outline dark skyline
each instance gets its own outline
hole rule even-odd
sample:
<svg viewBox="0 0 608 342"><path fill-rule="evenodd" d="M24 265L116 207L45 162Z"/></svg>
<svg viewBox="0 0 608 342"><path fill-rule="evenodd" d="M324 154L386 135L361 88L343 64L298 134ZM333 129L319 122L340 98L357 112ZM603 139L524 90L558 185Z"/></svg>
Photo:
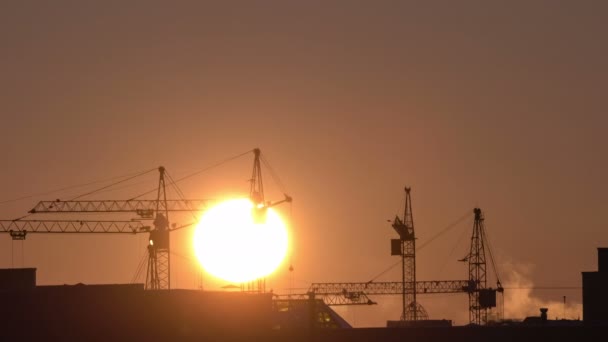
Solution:
<svg viewBox="0 0 608 342"><path fill-rule="evenodd" d="M606 139L606 109L608 5L601 1L548 1L499 3L430 1L376 1L295 2L267 1L193 2L132 1L128 2L12 1L0 3L0 99L3 127L3 165L0 171L0 218L11 219L24 215L38 200L69 197L80 192L75 190L13 201L24 196L163 166L177 178L259 146L295 200L282 211L291 224L293 254L271 282L277 290L289 287L288 263L293 262L295 286L304 290L311 282L367 281L394 263L388 246L395 233L386 221L402 211L404 186L411 186L416 233L421 244L476 206L485 212L487 229L505 287L521 280L527 286L581 286L581 271L596 270L596 248L608 245L604 213L608 202ZM0 242L0 267L23 266L38 267L38 281L44 284L129 282L144 250L145 237L31 236L22 244L2 235ZM455 261L466 255L473 217L417 253L418 280L465 279L466 267ZM188 198L210 198L247 191L252 159L245 156L179 185ZM363 325L379 325L400 315L399 299L378 298L386 305L344 309L344 316ZM174 250L185 258L175 258L174 284L192 289L199 285L199 276L188 257L193 257L187 231L174 238ZM537 303L558 302L566 295L573 312L580 311L581 291L538 290L522 297L520 316L538 314ZM433 318L451 318L465 324L466 296L419 298ZM271 177L265 177L270 197L282 197ZM106 195L119 196L148 189L145 185ZM399 280L398 268L378 280ZM225 285L204 277L207 289Z"/></svg>

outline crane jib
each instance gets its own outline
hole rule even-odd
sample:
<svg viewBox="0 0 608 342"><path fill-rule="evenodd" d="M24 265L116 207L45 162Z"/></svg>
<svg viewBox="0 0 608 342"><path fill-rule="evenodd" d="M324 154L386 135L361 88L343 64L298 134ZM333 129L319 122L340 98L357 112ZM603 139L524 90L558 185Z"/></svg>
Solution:
<svg viewBox="0 0 608 342"><path fill-rule="evenodd" d="M69 201L39 201L34 208L29 211L29 213L39 213L70 212L74 213L97 212L135 212L156 211L159 206L161 210L186 212L193 211L201 211L206 209L213 201L205 199L196 199L194 200L105 200Z"/></svg>

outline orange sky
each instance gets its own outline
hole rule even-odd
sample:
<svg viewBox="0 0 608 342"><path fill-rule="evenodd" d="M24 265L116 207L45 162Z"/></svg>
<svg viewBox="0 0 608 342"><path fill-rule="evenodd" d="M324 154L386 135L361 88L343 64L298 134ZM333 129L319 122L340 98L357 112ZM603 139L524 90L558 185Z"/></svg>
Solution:
<svg viewBox="0 0 608 342"><path fill-rule="evenodd" d="M280 1L186 2L136 1L95 3L17 1L0 3L0 94L3 158L0 174L0 215L7 220L24 215L40 199L69 198L87 190L79 189L14 201L10 200L67 186L101 180L163 165L176 178L259 146L295 200L281 208L292 224L294 284L303 291L313 282L367 281L393 264L388 241L396 235L387 221L402 210L404 185L411 186L416 231L420 244L478 205L485 213L487 229L505 286L524 283L528 286L581 286L581 272L596 270L596 248L608 246L604 215L608 200L606 142L606 109L608 5L601 1L573 2L538 1L506 5L472 1L452 5L447 2L348 1L292 3ZM144 252L146 237L38 235L22 243L0 238L0 267L23 266L38 268L38 284L130 282ZM467 269L457 261L467 253L472 218L417 253L418 280L467 279ZM206 198L247 192L253 157L245 156L179 184L187 198ZM172 249L184 257L173 257L173 286L197 288L200 278L187 257L192 257L187 230L174 234ZM340 309L346 318L361 326L385 324L386 319L399 319L399 298L376 298L386 305ZM430 316L467 323L466 295L420 298ZM512 315L538 315L537 303L561 302L565 294L573 308L582 301L580 290L535 290L512 302L530 306ZM121 199L155 185L154 174L143 184L103 195ZM277 291L290 285L287 267L268 282ZM277 185L266 177L268 197L283 198ZM398 267L377 280L400 280ZM222 285L208 279L202 282L207 289Z"/></svg>

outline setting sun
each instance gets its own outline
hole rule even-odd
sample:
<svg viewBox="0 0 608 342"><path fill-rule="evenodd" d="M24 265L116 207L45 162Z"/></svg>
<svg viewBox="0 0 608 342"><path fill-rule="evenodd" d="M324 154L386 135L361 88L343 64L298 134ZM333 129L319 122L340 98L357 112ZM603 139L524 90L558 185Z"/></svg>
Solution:
<svg viewBox="0 0 608 342"><path fill-rule="evenodd" d="M254 280L269 275L281 264L287 252L288 245L287 228L277 213L270 208L266 208L263 214L256 213L252 202L247 199L236 199L223 202L209 209L203 216L194 233L194 247L195 253L200 263L205 270L212 275L231 282L244 282Z"/></svg>

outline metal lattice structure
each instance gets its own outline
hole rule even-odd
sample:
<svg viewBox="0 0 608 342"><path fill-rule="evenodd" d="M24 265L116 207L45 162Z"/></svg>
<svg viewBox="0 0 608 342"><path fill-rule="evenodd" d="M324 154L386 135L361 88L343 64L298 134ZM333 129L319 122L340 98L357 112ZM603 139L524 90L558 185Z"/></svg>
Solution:
<svg viewBox="0 0 608 342"><path fill-rule="evenodd" d="M267 208L264 196L264 190L262 176L262 172L260 160L260 149L256 148L254 151L254 161L251 179L250 180L250 199L254 206L253 218L257 222L263 222L266 218L266 208ZM250 292L258 292L262 293L265 292L265 278L264 277L248 282L242 286L242 290Z"/></svg>
<svg viewBox="0 0 608 342"><path fill-rule="evenodd" d="M413 293L414 288L418 294L449 293L460 293L469 291L472 285L469 280L450 280L446 281L418 281L414 284L404 284L401 282L355 282L329 283L312 283L308 291L321 295L333 294L352 293L357 292L369 295L389 295L402 294L404 289L406 294Z"/></svg>
<svg viewBox="0 0 608 342"><path fill-rule="evenodd" d="M150 217L156 210L165 210L175 212L203 211L213 202L209 200L195 199L193 200L95 200L79 200L63 201L59 200L51 201L41 201L36 204L34 208L29 211L29 213L67 213L97 213L101 212L108 213L127 213L134 212L143 217Z"/></svg>
<svg viewBox="0 0 608 342"><path fill-rule="evenodd" d="M24 240L27 234L38 233L104 233L127 234L136 234L150 231L150 226L146 225L139 221L108 221L76 220L0 220L0 232L8 233L16 240Z"/></svg>
<svg viewBox="0 0 608 342"><path fill-rule="evenodd" d="M353 305L374 305L378 303L372 301L364 292L345 292L341 293L323 293L319 295L325 304L330 306ZM304 300L317 297L315 292L307 292L309 293L287 294L276 294L272 297L275 299L296 300Z"/></svg>
<svg viewBox="0 0 608 342"><path fill-rule="evenodd" d="M475 289L486 289L487 285L486 260L484 244L484 228L483 223L484 219L480 208L474 208L475 218L473 231L471 239L470 252L468 256L469 272L469 278L475 285ZM469 318L471 323L480 324L487 322L488 312L488 307L480 302L480 291L473 291L469 293Z"/></svg>
<svg viewBox="0 0 608 342"><path fill-rule="evenodd" d="M265 201L263 180L262 177L261 156L261 152L259 148L253 149L254 155L254 161L251 179L250 180L250 199L253 204L253 218L255 223L263 223L266 219L266 212L268 208L272 207L285 202L291 202L292 198L285 194L285 199L275 202ZM257 292L261 293L265 292L266 279L264 276L241 285L241 290L249 292Z"/></svg>
<svg viewBox="0 0 608 342"><path fill-rule="evenodd" d="M395 217L392 226L399 235L399 239L392 240L392 255L399 255L402 259L402 294L402 309L401 320L408 321L415 321L421 319L428 319L426 312L416 300L416 288L414 285L416 282L416 241L411 200L411 188L405 186L405 204L403 218ZM397 251L397 244L399 247Z"/></svg>
<svg viewBox="0 0 608 342"><path fill-rule="evenodd" d="M494 272L497 279L497 288L491 288L487 286L486 258L486 239L483 216L479 208L474 209L475 218L471 243L469 253L462 261L468 262L469 280L427 281L408 281L394 282L373 282L312 283L308 291L322 298L329 305L353 305L376 304L367 296L376 295L401 295L405 302L411 298L416 298L417 295L458 293L467 293L469 297L469 317L470 323L479 325L487 323L488 312L491 308L496 307L496 292L503 293L503 289L495 267ZM403 240L414 240L413 219L409 225L407 211L411 211L411 201L406 198L406 214L402 220L397 216L392 225L400 235L400 239L393 239L392 244L393 255L406 255ZM416 317L418 319L427 315L424 308L415 301L406 302L403 310L405 314L402 318ZM403 279L407 276L411 266L403 262ZM405 256L402 260L406 260Z"/></svg>
<svg viewBox="0 0 608 342"><path fill-rule="evenodd" d="M145 288L154 290L165 289L170 289L170 256L169 211L167 205L165 182L165 168L159 168L160 176L158 186L154 223L155 228L150 235L148 249L149 254Z"/></svg>
<svg viewBox="0 0 608 342"><path fill-rule="evenodd" d="M106 214L111 213L133 213L139 216L139 219L127 221L123 220L33 220L21 219L0 221L0 233L9 233L14 240L24 240L28 234L37 233L63 233L92 234L96 233L127 234L149 233L148 259L145 288L153 290L170 289L170 232L179 229L192 225L193 223L171 228L169 221L169 212L199 212L205 210L212 201L206 200L168 200L165 187L165 168L161 166L158 170L160 174L158 185L157 196L156 200L100 200L40 201L28 213L33 214L63 214L86 213ZM152 220L153 226L142 223L147 220Z"/></svg>
<svg viewBox="0 0 608 342"><path fill-rule="evenodd" d="M40 201L27 213L31 215L38 214L92 214L135 213L140 218L129 221L121 220L28 220L24 218L0 221L0 233L7 233L15 240L24 240L29 233L107 233L130 234L149 233L148 258L145 289L170 289L171 270L170 272L170 232L193 225L195 221L176 227L170 223L169 212L198 213L206 210L215 201L204 199L167 199L165 176L175 185L175 181L165 174L165 168L161 166L158 170L160 174L156 199L136 199L142 195L126 200L68 200ZM264 192L261 167L261 151L257 148L253 150L255 157L251 182L250 197L255 205L253 214L256 219L265 220L266 209L284 202L291 202L292 198L286 194L284 199L276 202L266 202L264 198ZM265 292L265 279L261 278L247 284L247 290ZM141 222L152 219L152 227Z"/></svg>

